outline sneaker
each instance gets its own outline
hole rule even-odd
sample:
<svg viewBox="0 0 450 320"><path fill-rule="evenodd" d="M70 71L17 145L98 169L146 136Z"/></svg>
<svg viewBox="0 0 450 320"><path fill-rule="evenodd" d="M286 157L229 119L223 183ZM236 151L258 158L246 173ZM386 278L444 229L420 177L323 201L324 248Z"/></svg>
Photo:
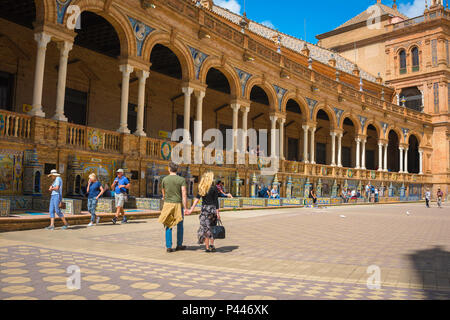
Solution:
<svg viewBox="0 0 450 320"><path fill-rule="evenodd" d="M54 226L48 226L44 229L49 230L54 230Z"/></svg>
<svg viewBox="0 0 450 320"><path fill-rule="evenodd" d="M92 222L91 222L87 225L87 227L91 227L95 224Z"/></svg>
<svg viewBox="0 0 450 320"><path fill-rule="evenodd" d="M65 225L60 229L64 230L68 229L69 225Z"/></svg>
<svg viewBox="0 0 450 320"><path fill-rule="evenodd" d="M209 248L207 249L205 249L206 254L207 253L211 253L213 251Z"/></svg>
<svg viewBox="0 0 450 320"><path fill-rule="evenodd" d="M167 248L166 252L167 250L167 253L169 253L175 252L175 250L171 248Z"/></svg>
<svg viewBox="0 0 450 320"><path fill-rule="evenodd" d="M216 252L216 250L215 246L211 245L210 246L210 251L212 252Z"/></svg>
<svg viewBox="0 0 450 320"><path fill-rule="evenodd" d="M178 251L183 251L187 249L187 247L185 246L177 246L175 250Z"/></svg>
<svg viewBox="0 0 450 320"><path fill-rule="evenodd" d="M117 221L117 219L115 216L112 220L112 223L115 225Z"/></svg>
<svg viewBox="0 0 450 320"><path fill-rule="evenodd" d="M96 218L96 224L99 224L100 220L100 218L98 215Z"/></svg>
<svg viewBox="0 0 450 320"><path fill-rule="evenodd" d="M125 215L123 219L121 222L123 224L129 223L128 222L128 220Z"/></svg>

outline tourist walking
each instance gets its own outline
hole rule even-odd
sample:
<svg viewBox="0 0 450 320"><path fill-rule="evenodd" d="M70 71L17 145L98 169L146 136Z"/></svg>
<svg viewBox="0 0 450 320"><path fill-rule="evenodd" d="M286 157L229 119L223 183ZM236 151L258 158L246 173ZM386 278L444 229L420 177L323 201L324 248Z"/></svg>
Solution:
<svg viewBox="0 0 450 320"><path fill-rule="evenodd" d="M159 218L158 221L164 225L165 231L166 249L168 253L181 250L185 250L187 246L183 246L183 238L184 228L183 224L184 216L184 209L187 209L187 186L186 181L184 178L177 175L178 165L172 162L168 165L169 175L164 178L161 183L162 195L163 195L164 205ZM172 249L172 229L177 225L177 244L176 249Z"/></svg>
<svg viewBox="0 0 450 320"><path fill-rule="evenodd" d="M53 182L49 189L50 193L51 191L51 196L49 208L50 218L50 225L45 229L50 230L54 230L55 213L61 218L64 224L62 228L64 230L68 228L69 226L61 210L62 196L63 181L58 172L57 174L57 170L51 170L49 177L53 178Z"/></svg>
<svg viewBox="0 0 450 320"><path fill-rule="evenodd" d="M87 227L91 227L95 224L93 223L98 224L100 220L100 217L96 216L96 210L98 202L98 199L104 194L105 190L102 186L100 182L98 180L96 174L93 173L89 175L89 179L87 188L88 200L88 211L90 212L91 216L91 220Z"/></svg>
<svg viewBox="0 0 450 320"><path fill-rule="evenodd" d="M430 208L431 193L429 187L425 193L426 207L429 208Z"/></svg>
<svg viewBox="0 0 450 320"><path fill-rule="evenodd" d="M375 203L378 203L379 201L379 192L378 188L375 188L374 192L375 194Z"/></svg>
<svg viewBox="0 0 450 320"><path fill-rule="evenodd" d="M125 177L123 169L117 169L117 176L110 188L115 190L115 198L116 214L112 221L114 225L122 214L123 217L121 223L123 224L127 223L127 219L124 210L124 206L127 200L127 191L131 187L129 179Z"/></svg>
<svg viewBox="0 0 450 320"><path fill-rule="evenodd" d="M444 195L440 188L438 188L437 195L437 203L439 208L442 208L442 200Z"/></svg>
<svg viewBox="0 0 450 320"><path fill-rule="evenodd" d="M191 209L186 211L186 215L191 215L201 198L202 202L201 214L199 218L200 222L200 226L198 230L198 244L205 244L205 252L209 253L217 251L214 245L214 236L212 230L213 227L217 225L217 221L220 220L219 205L219 193L217 187L213 185L214 177L214 172L208 172L203 175L198 188L198 194L192 205Z"/></svg>

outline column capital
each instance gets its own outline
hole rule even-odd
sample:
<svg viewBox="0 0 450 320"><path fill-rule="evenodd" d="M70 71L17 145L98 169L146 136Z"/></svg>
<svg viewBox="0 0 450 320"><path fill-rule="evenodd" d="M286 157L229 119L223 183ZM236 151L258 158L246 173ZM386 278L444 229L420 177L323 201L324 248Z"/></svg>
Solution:
<svg viewBox="0 0 450 320"><path fill-rule="evenodd" d="M136 57L131 57L127 56L129 57L119 57L119 65L128 65L132 66L135 70L143 70L147 71L151 69L150 68L152 64L148 61L143 60L142 58Z"/></svg>
<svg viewBox="0 0 450 320"><path fill-rule="evenodd" d="M230 103L233 104L238 104L244 107L250 107L251 105L251 101L247 100L248 99L237 98L233 98Z"/></svg>
<svg viewBox="0 0 450 320"><path fill-rule="evenodd" d="M313 134L317 129L315 126L310 126L309 129Z"/></svg>
<svg viewBox="0 0 450 320"><path fill-rule="evenodd" d="M330 136L335 137L339 134L338 133L334 131L330 131Z"/></svg>
<svg viewBox="0 0 450 320"><path fill-rule="evenodd" d="M358 144L359 143L362 141L360 137L356 137L355 140Z"/></svg>
<svg viewBox="0 0 450 320"><path fill-rule="evenodd" d="M399 145L399 149L401 147L403 149L408 149L409 148L409 144L404 143L400 143Z"/></svg>
<svg viewBox="0 0 450 320"><path fill-rule="evenodd" d="M73 49L73 42L65 41L58 41L57 44L57 46L60 51L62 55L67 56L68 56L69 52Z"/></svg>
<svg viewBox="0 0 450 320"><path fill-rule="evenodd" d="M248 114L250 111L250 107L248 106L241 106L241 110L244 114Z"/></svg>
<svg viewBox="0 0 450 320"><path fill-rule="evenodd" d="M128 64L124 64L119 66L119 69L122 73L130 75L133 72L134 68L134 67Z"/></svg>
<svg viewBox="0 0 450 320"><path fill-rule="evenodd" d="M281 125L282 123L284 125L286 121L286 119L284 118L280 118L278 119Z"/></svg>
<svg viewBox="0 0 450 320"><path fill-rule="evenodd" d="M304 131L308 131L309 129L309 125L307 124L303 124L302 127Z"/></svg>
<svg viewBox="0 0 450 320"><path fill-rule="evenodd" d="M48 34L44 32L38 32L40 33L35 33L34 36L35 41L38 43L38 48L43 48L45 49L50 41L51 41L51 35Z"/></svg>
<svg viewBox="0 0 450 320"><path fill-rule="evenodd" d="M425 153L424 152L424 150L420 148L419 148L418 152L421 154Z"/></svg>
<svg viewBox="0 0 450 320"><path fill-rule="evenodd" d="M204 90L194 89L194 96L198 98L198 99L202 99L204 98L206 94L206 90Z"/></svg>
<svg viewBox="0 0 450 320"><path fill-rule="evenodd" d="M241 105L240 107L240 104L236 103L231 103L230 106L233 111L233 112L238 113L240 109Z"/></svg>
<svg viewBox="0 0 450 320"><path fill-rule="evenodd" d="M277 115L270 115L270 117L269 117L272 123L277 121L278 119Z"/></svg>
<svg viewBox="0 0 450 320"><path fill-rule="evenodd" d="M146 79L145 80L150 76L150 72L148 71L140 70L136 70L136 74L139 79L144 79L142 80Z"/></svg>
<svg viewBox="0 0 450 320"><path fill-rule="evenodd" d="M194 92L194 88L189 86L184 86L182 87L182 91L185 95L189 95L189 96Z"/></svg>

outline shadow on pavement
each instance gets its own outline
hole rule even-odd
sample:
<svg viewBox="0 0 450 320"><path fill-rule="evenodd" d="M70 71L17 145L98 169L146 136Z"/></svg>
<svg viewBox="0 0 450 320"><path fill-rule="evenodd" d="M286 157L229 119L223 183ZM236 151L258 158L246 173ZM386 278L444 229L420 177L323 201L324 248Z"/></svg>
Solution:
<svg viewBox="0 0 450 320"><path fill-rule="evenodd" d="M216 253L228 253L233 251L239 249L239 246L232 246L218 247L216 244ZM205 250L205 246L203 245L201 246L188 246L186 250L189 251L196 251Z"/></svg>
<svg viewBox="0 0 450 320"><path fill-rule="evenodd" d="M424 288L423 290L428 299L433 300L438 299L450 299L450 288L448 288L444 291L439 291L435 289L436 285L444 283L446 286L450 286L449 278L450 256L450 252L446 251L440 246L437 246L432 249L417 251L415 253L408 255L415 269L416 274L422 282Z"/></svg>

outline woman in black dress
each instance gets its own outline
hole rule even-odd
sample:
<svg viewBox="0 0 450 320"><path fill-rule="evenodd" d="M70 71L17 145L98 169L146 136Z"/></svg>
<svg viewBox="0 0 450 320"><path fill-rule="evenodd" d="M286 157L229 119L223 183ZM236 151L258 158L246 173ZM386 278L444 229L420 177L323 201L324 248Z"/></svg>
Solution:
<svg viewBox="0 0 450 320"><path fill-rule="evenodd" d="M198 188L199 190L198 194L190 210L184 214L190 215L197 205L201 198L202 201L202 205L200 217L200 227L198 231L198 240L199 244L205 244L206 248L205 252L215 252L216 250L214 246L214 239L211 228L217 225L217 220L220 220L219 207L219 190L214 184L214 172L208 172L203 175Z"/></svg>

